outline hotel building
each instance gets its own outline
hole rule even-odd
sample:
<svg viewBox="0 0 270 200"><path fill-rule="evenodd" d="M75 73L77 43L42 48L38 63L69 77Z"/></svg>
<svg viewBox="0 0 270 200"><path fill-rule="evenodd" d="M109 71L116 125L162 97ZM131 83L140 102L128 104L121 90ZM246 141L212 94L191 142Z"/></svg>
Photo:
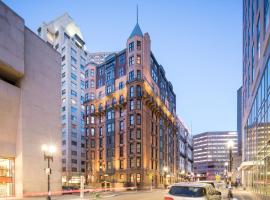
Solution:
<svg viewBox="0 0 270 200"><path fill-rule="evenodd" d="M148 33L143 34L138 23L137 23L126 43L126 48L119 52L112 54L106 58L104 63L97 65L91 63L86 67L90 70L89 81L89 87L86 92L90 93L91 98L85 102L86 109L85 114L85 126L87 145L87 181L88 185L105 186L115 187L119 185L145 187L161 187L177 180L177 158L178 154L176 146L177 140L176 109L176 96L173 90L172 84L167 80L164 69L157 61L151 49L151 41Z"/></svg>
<svg viewBox="0 0 270 200"><path fill-rule="evenodd" d="M51 178L51 191L57 191L61 190L61 138L60 133L60 118L61 98L60 89L61 59L60 54L43 41L25 25L25 21L0 0L0 25L1 29L0 34L0 198L5 198L14 197L20 198L31 194L42 193L46 194L47 190L47 176L44 169L48 166L44 160L41 148L42 144L55 145L57 150L54 155L51 167L52 171Z"/></svg>
<svg viewBox="0 0 270 200"><path fill-rule="evenodd" d="M216 180L216 175L225 176L227 168L224 163L229 162L229 155L228 142L233 140L233 146L232 151L233 155L236 155L238 151L238 145L237 132L221 131L216 132L206 132L198 134L193 137L194 153L194 171L195 175L199 174L202 179L212 180Z"/></svg>
<svg viewBox="0 0 270 200"><path fill-rule="evenodd" d="M270 96L270 66L269 57L270 53L269 40L270 31L269 26L269 0L259 0L255 1L247 0L243 0L243 73L242 98L243 105L242 128L243 137L242 140L243 143L241 171L242 169L242 184L247 188L262 196L270 198L270 131L269 127L270 115Z"/></svg>
<svg viewBox="0 0 270 200"><path fill-rule="evenodd" d="M61 108L61 125L62 129L60 133L62 136L62 179L63 185L80 184L80 175L84 175L85 171L85 148L84 125L83 114L84 116L84 108L83 104L85 96L84 92L85 84L85 68L87 57L87 53L85 50L85 44L80 29L69 15L65 13L65 14L48 23L43 23L38 29L39 36L61 54L61 99L62 103Z"/></svg>

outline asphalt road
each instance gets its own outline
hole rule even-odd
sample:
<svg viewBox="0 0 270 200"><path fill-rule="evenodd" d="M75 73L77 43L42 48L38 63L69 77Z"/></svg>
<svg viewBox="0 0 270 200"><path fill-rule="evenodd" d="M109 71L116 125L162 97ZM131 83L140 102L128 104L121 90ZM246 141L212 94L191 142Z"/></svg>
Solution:
<svg viewBox="0 0 270 200"><path fill-rule="evenodd" d="M152 191L140 191L120 192L115 193L111 192L102 194L98 199L97 197L96 200L107 200L105 199L114 200L164 200L164 196L167 191L163 190L154 190ZM256 195L247 192L242 190L233 190L233 195L234 197L230 200L254 200L256 199ZM56 196L52 197L52 200L81 200L78 194L76 195L68 195ZM26 198L22 200L45 200L46 198L47 197L43 197L37 198L38 197L35 197L31 198ZM90 200L95 199L91 196L89 199L89 194L86 194L83 200ZM224 190L222 191L224 199L222 200L229 200L226 196L226 191Z"/></svg>

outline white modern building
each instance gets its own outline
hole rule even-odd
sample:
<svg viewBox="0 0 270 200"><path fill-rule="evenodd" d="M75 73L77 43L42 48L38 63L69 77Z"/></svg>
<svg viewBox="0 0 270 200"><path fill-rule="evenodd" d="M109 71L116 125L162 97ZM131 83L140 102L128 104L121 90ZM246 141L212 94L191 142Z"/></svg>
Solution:
<svg viewBox="0 0 270 200"><path fill-rule="evenodd" d="M85 50L85 43L80 29L69 15L65 13L65 14L48 23L43 23L38 29L38 33L40 37L58 51L61 55L61 96L62 103L61 114L62 138L62 174L63 172L62 181L63 185L67 185L78 184L80 181L80 176L85 174L85 148L84 125L83 117L84 113L84 109L83 104L85 96L84 92L85 84L85 67L87 60L87 53Z"/></svg>
<svg viewBox="0 0 270 200"><path fill-rule="evenodd" d="M34 195L38 193L47 194L47 176L44 169L48 166L44 160L41 148L42 144L55 145L56 149L51 166L52 171L51 178L51 192L61 191L61 149L60 120L61 96L60 92L61 60L60 54L43 41L25 25L24 19L19 16L0 0L0 95L0 198L9 199L9 197L15 197L20 198L23 196Z"/></svg>
<svg viewBox="0 0 270 200"><path fill-rule="evenodd" d="M202 178L208 179L212 179L212 180L216 179L216 175L224 176L226 172L226 168L225 164L229 162L229 153L228 142L232 141L233 146L232 151L233 156L237 154L238 150L238 137L237 132L233 131L216 131L212 132L206 132L198 134L193 137L194 155L194 170L195 174L200 174Z"/></svg>

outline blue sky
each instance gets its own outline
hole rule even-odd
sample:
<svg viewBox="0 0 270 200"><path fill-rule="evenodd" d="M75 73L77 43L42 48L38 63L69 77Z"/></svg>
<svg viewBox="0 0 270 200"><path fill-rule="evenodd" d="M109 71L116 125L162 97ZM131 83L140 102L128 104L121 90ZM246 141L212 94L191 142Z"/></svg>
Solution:
<svg viewBox="0 0 270 200"><path fill-rule="evenodd" d="M36 32L39 25L43 22L48 22L67 11L80 27L88 48L91 52L100 51L115 51L124 49L126 41L136 22L136 5L139 4L139 23L143 32L148 32L151 38L153 51L159 63L163 65L168 79L172 82L177 98L177 112L190 128L192 127L192 133L195 134L206 131L236 130L236 92L242 81L242 0L172 0L168 1L160 0L139 0L135 1L129 0L93 0L89 1L83 0L48 0L44 1L28 0L4 0L12 9L25 19L26 25Z"/></svg>

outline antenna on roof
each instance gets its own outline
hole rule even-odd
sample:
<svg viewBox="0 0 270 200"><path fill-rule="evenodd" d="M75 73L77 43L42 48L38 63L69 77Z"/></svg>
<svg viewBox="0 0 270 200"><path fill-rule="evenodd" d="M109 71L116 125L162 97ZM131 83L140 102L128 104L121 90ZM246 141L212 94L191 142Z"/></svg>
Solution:
<svg viewBox="0 0 270 200"><path fill-rule="evenodd" d="M138 23L138 3L137 5L137 25Z"/></svg>

